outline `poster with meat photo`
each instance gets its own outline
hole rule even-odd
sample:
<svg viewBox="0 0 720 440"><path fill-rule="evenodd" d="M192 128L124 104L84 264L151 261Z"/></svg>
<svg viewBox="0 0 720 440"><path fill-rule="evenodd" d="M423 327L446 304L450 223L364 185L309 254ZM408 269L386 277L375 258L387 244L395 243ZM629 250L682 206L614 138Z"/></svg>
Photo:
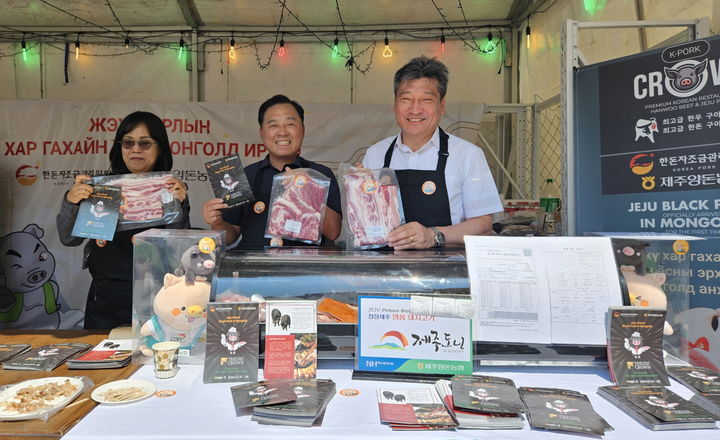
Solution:
<svg viewBox="0 0 720 440"><path fill-rule="evenodd" d="M118 231L147 227L157 226L172 223L178 220L182 214L182 209L179 201L173 197L167 188L167 181L174 177L171 173L159 172L143 173L121 175L97 176L92 179L92 185L103 185L120 187L122 200L117 228Z"/></svg>
<svg viewBox="0 0 720 440"><path fill-rule="evenodd" d="M393 170L389 168L375 169L357 168L347 164L341 164L339 169L342 182L342 194L344 218L343 232L347 249L369 249L387 246L387 235L394 229L404 223L404 215L399 187Z"/></svg>
<svg viewBox="0 0 720 440"><path fill-rule="evenodd" d="M300 168L275 175L273 182L265 238L280 238L294 240L318 245L322 240L321 231L330 185L330 179L318 171L307 168Z"/></svg>
<svg viewBox="0 0 720 440"><path fill-rule="evenodd" d="M227 204L229 208L240 206L255 200L255 198L243 168L241 160L238 154L234 154L206 162L205 165L207 172L215 197L221 199Z"/></svg>

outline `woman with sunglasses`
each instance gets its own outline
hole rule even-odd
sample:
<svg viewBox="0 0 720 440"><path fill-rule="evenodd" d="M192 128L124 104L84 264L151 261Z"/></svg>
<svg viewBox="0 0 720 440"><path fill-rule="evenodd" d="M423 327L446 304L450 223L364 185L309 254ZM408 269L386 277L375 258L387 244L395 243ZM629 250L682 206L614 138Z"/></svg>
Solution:
<svg viewBox="0 0 720 440"><path fill-rule="evenodd" d="M92 278L85 311L84 329L110 329L131 323L132 305L133 248L131 240L133 235L145 229L116 231L112 241L89 240L84 249L83 268L89 268ZM111 175L171 171L173 163L168 137L162 120L152 113L139 111L125 117L117 130L109 156ZM71 236L71 232L79 209L80 202L89 197L93 190L92 186L84 183L92 178L86 175L78 175L72 188L65 194L56 220L60 241L67 246L79 246L85 239ZM166 181L169 190L175 198L181 202L182 216L180 220L165 227L185 230L190 227L189 218L190 208L185 185L178 179L171 178Z"/></svg>

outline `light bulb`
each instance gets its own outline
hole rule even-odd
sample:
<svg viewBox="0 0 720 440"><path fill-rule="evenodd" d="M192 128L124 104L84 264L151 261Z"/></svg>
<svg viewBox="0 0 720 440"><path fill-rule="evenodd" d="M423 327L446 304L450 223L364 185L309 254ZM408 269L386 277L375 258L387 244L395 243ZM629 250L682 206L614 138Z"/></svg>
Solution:
<svg viewBox="0 0 720 440"><path fill-rule="evenodd" d="M78 60L79 58L79 46L80 48L79 36L78 36L75 43L75 59Z"/></svg>
<svg viewBox="0 0 720 440"><path fill-rule="evenodd" d="M332 57L335 58L339 55L338 47L339 41L337 37L334 40L333 44L332 53Z"/></svg>
<svg viewBox="0 0 720 440"><path fill-rule="evenodd" d="M228 54L231 59L236 59L235 42L234 38L231 38L230 42L229 53L230 54Z"/></svg>
<svg viewBox="0 0 720 440"><path fill-rule="evenodd" d="M286 54L287 53L285 48L284 47L284 40L282 37L280 41L280 46L278 50L278 54L280 57L284 57Z"/></svg>
<svg viewBox="0 0 720 440"><path fill-rule="evenodd" d="M124 47L127 49L129 49L130 44L130 40L129 37L125 37L124 43Z"/></svg>
<svg viewBox="0 0 720 440"><path fill-rule="evenodd" d="M181 36L179 43L178 59L180 59L181 58L184 51L185 45L184 39Z"/></svg>
<svg viewBox="0 0 720 440"><path fill-rule="evenodd" d="M530 49L531 37L531 29L529 25L526 28L525 32L526 34L526 48L529 49Z"/></svg>
<svg viewBox="0 0 720 440"><path fill-rule="evenodd" d="M389 40L387 36L386 36L384 40L385 47L383 53L383 57L387 58L392 57L393 53L389 46Z"/></svg>
<svg viewBox="0 0 720 440"><path fill-rule="evenodd" d="M443 35L445 34L441 35L440 46L441 44L441 53L445 53L446 43L445 36Z"/></svg>

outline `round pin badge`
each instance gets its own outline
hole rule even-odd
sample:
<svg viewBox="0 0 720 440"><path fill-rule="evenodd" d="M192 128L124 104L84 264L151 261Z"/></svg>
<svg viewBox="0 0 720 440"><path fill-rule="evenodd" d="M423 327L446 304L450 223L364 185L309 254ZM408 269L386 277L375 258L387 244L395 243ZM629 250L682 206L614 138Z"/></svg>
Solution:
<svg viewBox="0 0 720 440"><path fill-rule="evenodd" d="M378 191L379 187L380 186L378 181L373 179L371 179L363 182L362 187L362 191L367 194L370 194Z"/></svg>
<svg viewBox="0 0 720 440"><path fill-rule="evenodd" d="M351 389L347 388L349 389L343 389L338 392L339 395L346 397L354 397L359 395L360 391L356 389Z"/></svg>
<svg viewBox="0 0 720 440"><path fill-rule="evenodd" d="M266 208L266 207L265 203L261 201L257 201L253 206L253 212L257 213L255 214L260 214L264 212Z"/></svg>
<svg viewBox="0 0 720 440"><path fill-rule="evenodd" d="M174 390L158 390L155 394L155 396L159 398L163 398L172 397L176 395L176 391Z"/></svg>
<svg viewBox="0 0 720 440"><path fill-rule="evenodd" d="M422 192L426 195L430 195L434 194L437 188L436 189L436 184L432 181L426 181L422 184L421 188Z"/></svg>
<svg viewBox="0 0 720 440"><path fill-rule="evenodd" d="M296 186L303 187L307 184L307 176L305 175L299 175L295 177L294 182Z"/></svg>
<svg viewBox="0 0 720 440"><path fill-rule="evenodd" d="M208 237L203 237L205 238L200 239L198 243L198 247L201 252L206 253L210 253L214 251L216 246L215 242L212 238Z"/></svg>
<svg viewBox="0 0 720 440"><path fill-rule="evenodd" d="M279 247L283 246L283 239L278 237L275 237L270 240L270 246L275 247Z"/></svg>
<svg viewBox="0 0 720 440"><path fill-rule="evenodd" d="M680 255L684 255L688 253L690 246L689 242L685 240L677 240L673 242L672 248L675 254Z"/></svg>
<svg viewBox="0 0 720 440"><path fill-rule="evenodd" d="M101 248L106 246L107 242L106 240L100 239L96 239L96 245Z"/></svg>

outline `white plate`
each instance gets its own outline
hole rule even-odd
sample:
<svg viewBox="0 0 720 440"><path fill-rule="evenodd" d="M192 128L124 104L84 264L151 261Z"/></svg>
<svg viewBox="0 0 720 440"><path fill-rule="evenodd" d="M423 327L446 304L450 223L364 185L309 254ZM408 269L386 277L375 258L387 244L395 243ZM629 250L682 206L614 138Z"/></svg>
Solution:
<svg viewBox="0 0 720 440"><path fill-rule="evenodd" d="M26 420L36 418L44 412L52 411L64 407L82 393L83 389L83 384L82 380L72 377L48 377L39 379L27 380L9 387L0 393L0 420ZM63 384L67 379L76 389L71 395L56 398L50 401L46 402L49 406L30 412L23 412L9 411L5 409L5 403L18 402L17 396L17 392L30 386L37 386L52 383Z"/></svg>
<svg viewBox="0 0 720 440"><path fill-rule="evenodd" d="M154 383L144 380L127 379L110 382L96 388L91 394L92 399L99 403L114 405L132 403L145 399L153 395L156 391L156 387ZM129 388L142 388L143 394L129 400L115 401L107 400L103 395L108 391L126 389Z"/></svg>

